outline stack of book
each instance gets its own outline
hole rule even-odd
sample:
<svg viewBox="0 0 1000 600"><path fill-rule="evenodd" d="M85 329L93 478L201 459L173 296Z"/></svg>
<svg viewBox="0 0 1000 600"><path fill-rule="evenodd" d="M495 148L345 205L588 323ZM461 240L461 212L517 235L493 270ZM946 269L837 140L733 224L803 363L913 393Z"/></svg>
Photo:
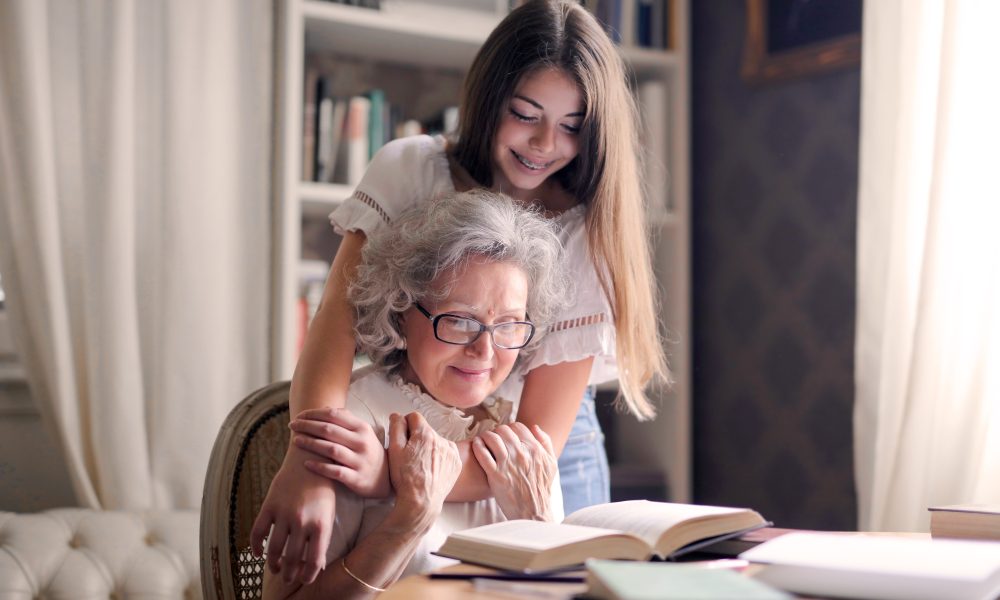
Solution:
<svg viewBox="0 0 1000 600"><path fill-rule="evenodd" d="M423 133L452 133L457 127L457 107L449 106L433 117L422 122L404 117L401 107L388 101L382 89L372 89L362 94L339 96L334 94L333 75L320 73L315 67L307 66L305 78L302 143L302 180L353 185L359 182L371 158L384 144L392 139Z"/></svg>

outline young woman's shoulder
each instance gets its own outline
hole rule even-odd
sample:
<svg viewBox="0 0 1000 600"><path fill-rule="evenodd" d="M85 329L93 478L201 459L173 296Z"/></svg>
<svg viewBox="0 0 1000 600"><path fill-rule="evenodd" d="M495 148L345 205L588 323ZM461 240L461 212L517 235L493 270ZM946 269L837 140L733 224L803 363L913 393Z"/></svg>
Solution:
<svg viewBox="0 0 1000 600"><path fill-rule="evenodd" d="M350 198L331 214L331 221L338 232L359 230L369 234L386 223L390 222L407 209L433 198L453 192L443 138L436 136L419 135L391 141L378 150Z"/></svg>
<svg viewBox="0 0 1000 600"><path fill-rule="evenodd" d="M373 157L373 161L390 162L405 162L424 161L437 155L443 155L446 147L445 137L439 136L433 136L422 134L395 139L382 146Z"/></svg>

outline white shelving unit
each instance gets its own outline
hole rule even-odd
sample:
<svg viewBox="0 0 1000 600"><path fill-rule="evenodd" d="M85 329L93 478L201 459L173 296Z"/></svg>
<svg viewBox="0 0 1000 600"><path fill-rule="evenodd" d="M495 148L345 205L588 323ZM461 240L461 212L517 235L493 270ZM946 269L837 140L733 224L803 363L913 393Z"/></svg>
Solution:
<svg viewBox="0 0 1000 600"><path fill-rule="evenodd" d="M296 310L303 217L322 218L353 192L349 186L301 181L304 61L307 53L320 53L429 68L465 71L479 47L504 13L507 0L417 2L384 0L380 11L313 0L284 0L279 4L276 71L276 115L275 208L272 347L272 378L290 379L296 356ZM622 418L619 438L630 442L620 450L620 459L659 469L667 481L672 501L690 501L690 395L689 122L687 0L670 0L671 51L623 48L623 56L633 70L643 115L651 229L656 242L654 260L659 286L665 293L662 303L662 319L671 343L668 348L675 383L671 391L660 398L660 417L652 423L641 424Z"/></svg>

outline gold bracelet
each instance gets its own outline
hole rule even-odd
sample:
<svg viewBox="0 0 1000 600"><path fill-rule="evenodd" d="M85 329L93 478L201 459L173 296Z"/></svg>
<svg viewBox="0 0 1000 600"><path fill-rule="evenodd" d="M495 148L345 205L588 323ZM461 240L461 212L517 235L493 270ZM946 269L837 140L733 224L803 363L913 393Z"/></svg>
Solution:
<svg viewBox="0 0 1000 600"><path fill-rule="evenodd" d="M385 592L387 589L374 586L366 582L349 570L346 564L346 557L341 559L341 565L344 571L351 577L366 588L374 592L378 593Z"/></svg>

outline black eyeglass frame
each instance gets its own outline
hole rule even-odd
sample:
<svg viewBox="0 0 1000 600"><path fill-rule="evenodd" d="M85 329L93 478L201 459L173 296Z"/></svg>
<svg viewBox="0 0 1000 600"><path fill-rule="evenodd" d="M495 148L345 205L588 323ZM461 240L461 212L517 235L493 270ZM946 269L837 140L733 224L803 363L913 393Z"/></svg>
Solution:
<svg viewBox="0 0 1000 600"><path fill-rule="evenodd" d="M471 345L477 341L484 331L489 331L491 343L498 348L503 349L511 350L524 348L533 338L536 331L535 324L529 321L512 321L487 325L471 317L449 313L442 313L434 316L419 303L414 303L415 307L432 322L432 327L434 332L435 338L443 343L454 345L465 346ZM473 322L479 325L479 331L472 339L467 342L453 342L441 338L438 333L438 322L445 317L449 317ZM496 327L509 325L527 325L530 329L529 333L524 343L515 347L504 346L496 342L493 332Z"/></svg>

